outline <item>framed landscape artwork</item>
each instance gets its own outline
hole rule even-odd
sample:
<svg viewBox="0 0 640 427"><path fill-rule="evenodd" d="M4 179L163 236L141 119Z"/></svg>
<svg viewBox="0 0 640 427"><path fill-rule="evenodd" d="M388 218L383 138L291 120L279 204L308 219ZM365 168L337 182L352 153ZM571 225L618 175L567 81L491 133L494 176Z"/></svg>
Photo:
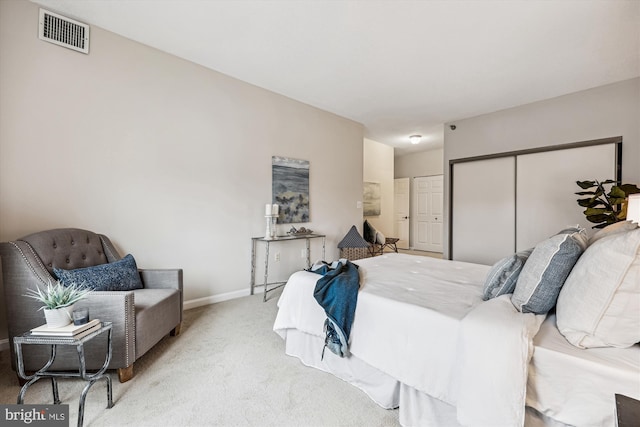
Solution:
<svg viewBox="0 0 640 427"><path fill-rule="evenodd" d="M363 216L376 216L380 215L381 211L381 192L380 183L370 182L364 182L363 201Z"/></svg>
<svg viewBox="0 0 640 427"><path fill-rule="evenodd" d="M293 223L302 223L310 221L309 206L309 161L276 156L272 156L272 195L273 203L279 204L279 214L278 223L284 224Z"/></svg>

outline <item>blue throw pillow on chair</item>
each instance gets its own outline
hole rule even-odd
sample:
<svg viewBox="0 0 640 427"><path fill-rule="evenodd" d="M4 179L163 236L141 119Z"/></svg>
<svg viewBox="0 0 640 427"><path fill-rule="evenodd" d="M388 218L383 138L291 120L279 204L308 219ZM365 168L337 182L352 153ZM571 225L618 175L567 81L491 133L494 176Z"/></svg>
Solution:
<svg viewBox="0 0 640 427"><path fill-rule="evenodd" d="M89 288L95 291L126 291L144 288L134 258L130 253L120 260L113 262L90 267L68 270L54 268L54 273L64 286L73 283Z"/></svg>

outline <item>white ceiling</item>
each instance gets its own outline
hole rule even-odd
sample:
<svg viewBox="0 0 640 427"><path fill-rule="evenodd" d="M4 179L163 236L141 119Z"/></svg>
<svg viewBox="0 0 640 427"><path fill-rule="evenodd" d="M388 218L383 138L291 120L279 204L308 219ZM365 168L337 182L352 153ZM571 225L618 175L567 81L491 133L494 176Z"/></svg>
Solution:
<svg viewBox="0 0 640 427"><path fill-rule="evenodd" d="M442 146L444 123L640 76L640 0L519 0L477 1L435 0L428 1L376 0L292 1L244 0L35 0L48 9L105 29L253 84L362 123L367 138L396 147L396 155ZM424 141L415 147L409 144L408 135L421 134Z"/></svg>

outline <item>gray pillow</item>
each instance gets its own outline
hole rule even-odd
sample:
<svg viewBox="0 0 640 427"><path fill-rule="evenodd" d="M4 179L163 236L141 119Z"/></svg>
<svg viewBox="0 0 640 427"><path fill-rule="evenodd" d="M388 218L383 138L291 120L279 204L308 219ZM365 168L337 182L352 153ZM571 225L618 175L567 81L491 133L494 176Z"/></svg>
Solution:
<svg viewBox="0 0 640 427"><path fill-rule="evenodd" d="M143 288L142 284L135 260L130 253L120 260L110 263L89 267L71 270L67 270L56 268L53 269L54 273L64 285L68 285L72 283L83 286L96 291L125 291Z"/></svg>
<svg viewBox="0 0 640 427"><path fill-rule="evenodd" d="M561 288L576 262L587 246L587 239L584 229L565 229L558 234L536 245L531 255L522 269L513 294L511 300L516 309L526 313L545 314L555 306Z"/></svg>
<svg viewBox="0 0 640 427"><path fill-rule="evenodd" d="M527 259L533 251L533 248L519 252L511 256L503 258L495 263L486 277L483 292L483 300L488 300L500 296L500 295L513 293L520 273Z"/></svg>

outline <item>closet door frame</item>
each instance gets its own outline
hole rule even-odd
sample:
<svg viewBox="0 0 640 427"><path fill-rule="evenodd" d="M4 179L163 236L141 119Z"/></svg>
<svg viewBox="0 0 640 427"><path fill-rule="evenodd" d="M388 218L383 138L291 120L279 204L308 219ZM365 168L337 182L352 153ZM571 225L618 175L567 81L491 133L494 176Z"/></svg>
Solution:
<svg viewBox="0 0 640 427"><path fill-rule="evenodd" d="M621 181L622 177L622 136L613 137L547 146L529 149L518 150L492 154L455 159L449 160L448 221L448 259L452 259L454 251L453 248L453 228L454 208L453 204L454 196L453 192L455 176L454 169L455 164L469 162L508 157L512 157L516 158L523 155L586 147L593 146L611 144L615 144L615 180ZM514 215L517 215L514 206ZM514 229L514 235L518 230Z"/></svg>

